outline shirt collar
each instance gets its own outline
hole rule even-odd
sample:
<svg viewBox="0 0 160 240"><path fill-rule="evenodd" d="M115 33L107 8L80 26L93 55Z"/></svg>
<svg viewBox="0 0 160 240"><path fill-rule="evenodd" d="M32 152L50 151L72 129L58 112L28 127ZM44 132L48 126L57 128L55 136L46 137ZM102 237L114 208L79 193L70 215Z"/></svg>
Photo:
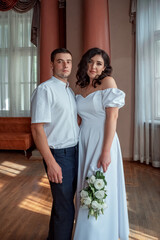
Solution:
<svg viewBox="0 0 160 240"><path fill-rule="evenodd" d="M61 84L65 86L65 87L69 87L69 82L67 80L67 83L64 82L60 80L53 76L52 75L52 80L53 80L59 84Z"/></svg>

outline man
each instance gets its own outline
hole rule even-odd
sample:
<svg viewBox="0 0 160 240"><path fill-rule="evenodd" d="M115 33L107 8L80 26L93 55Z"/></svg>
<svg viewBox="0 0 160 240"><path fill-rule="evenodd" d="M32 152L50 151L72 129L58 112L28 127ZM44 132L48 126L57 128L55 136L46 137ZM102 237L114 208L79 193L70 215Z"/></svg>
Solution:
<svg viewBox="0 0 160 240"><path fill-rule="evenodd" d="M69 87L68 81L67 81L72 69L72 54L66 49L60 48L55 50L51 54L51 62L53 73L52 78L41 84L37 88L33 93L31 101L31 115L32 123L31 127L34 140L36 145L44 159L44 163L50 183L51 190L53 198L53 202L50 221L48 240L70 240L71 238L74 218L74 205L73 200L76 188L78 159L77 147L79 128L77 122L77 113L74 93L72 91Z"/></svg>

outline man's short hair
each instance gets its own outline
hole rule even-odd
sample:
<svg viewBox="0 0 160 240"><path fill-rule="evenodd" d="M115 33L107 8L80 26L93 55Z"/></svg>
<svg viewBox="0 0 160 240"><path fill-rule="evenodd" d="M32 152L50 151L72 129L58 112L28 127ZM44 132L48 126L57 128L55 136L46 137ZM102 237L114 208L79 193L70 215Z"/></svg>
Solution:
<svg viewBox="0 0 160 240"><path fill-rule="evenodd" d="M72 56L71 52L68 50L64 48L58 48L54 50L51 54L51 62L55 62L54 61L56 54L61 53L68 53Z"/></svg>

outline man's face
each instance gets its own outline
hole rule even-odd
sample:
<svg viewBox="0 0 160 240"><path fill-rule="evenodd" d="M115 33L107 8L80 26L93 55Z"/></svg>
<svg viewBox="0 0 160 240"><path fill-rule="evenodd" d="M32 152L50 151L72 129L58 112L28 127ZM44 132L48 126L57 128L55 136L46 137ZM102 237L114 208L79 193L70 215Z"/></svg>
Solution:
<svg viewBox="0 0 160 240"><path fill-rule="evenodd" d="M65 82L67 81L67 79L69 76L71 72L72 66L72 56L68 53L59 53L55 55L55 58L53 64L52 62L53 72L53 76Z"/></svg>

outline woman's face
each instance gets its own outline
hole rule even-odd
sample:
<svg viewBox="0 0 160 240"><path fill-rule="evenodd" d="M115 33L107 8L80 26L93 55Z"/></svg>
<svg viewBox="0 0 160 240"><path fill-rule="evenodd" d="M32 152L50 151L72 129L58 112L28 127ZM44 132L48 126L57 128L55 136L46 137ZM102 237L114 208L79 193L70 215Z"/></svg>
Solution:
<svg viewBox="0 0 160 240"><path fill-rule="evenodd" d="M88 68L87 73L90 79L92 80L96 78L100 75L101 75L102 71L105 69L104 62L104 61L101 55L97 55L93 56L89 61L88 64Z"/></svg>

